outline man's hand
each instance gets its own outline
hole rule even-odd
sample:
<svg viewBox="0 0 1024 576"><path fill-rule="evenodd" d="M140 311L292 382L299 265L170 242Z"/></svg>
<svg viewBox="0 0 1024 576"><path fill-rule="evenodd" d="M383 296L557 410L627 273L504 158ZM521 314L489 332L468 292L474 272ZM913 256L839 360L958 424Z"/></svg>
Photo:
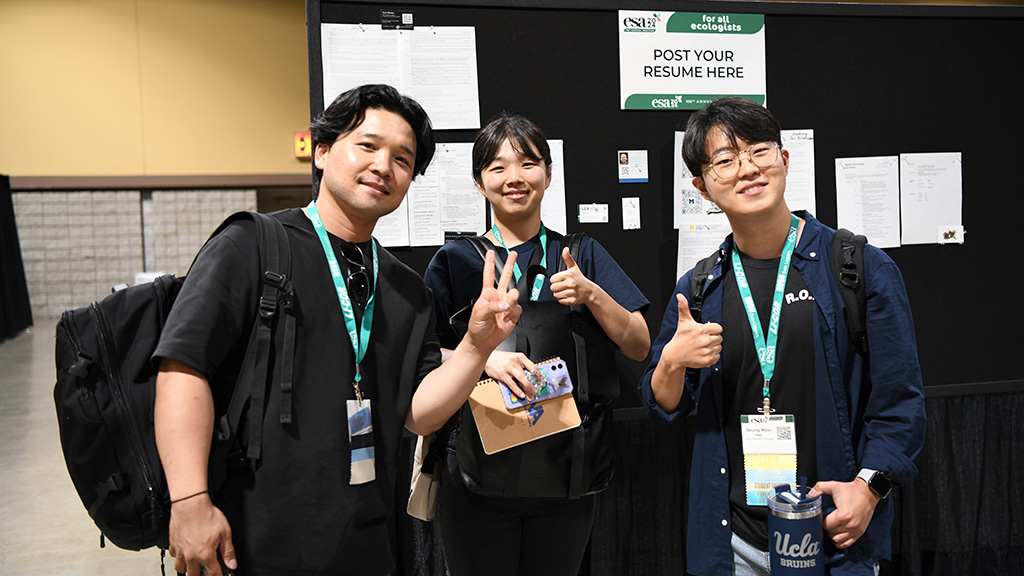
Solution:
<svg viewBox="0 0 1024 576"><path fill-rule="evenodd" d="M567 306L586 304L591 301L594 283L585 276L571 256L569 248L565 247L562 251L562 257L567 266L566 270L554 274L550 279L552 295L560 303Z"/></svg>
<svg viewBox="0 0 1024 576"><path fill-rule="evenodd" d="M231 530L227 520L221 511L215 507L206 493L192 498L185 499L172 505L169 532L170 540L169 553L175 559L174 566L177 573L185 573L189 576L201 576L203 566L209 576L224 576L218 558L218 554L228 569L233 570L237 568L237 562L231 536Z"/></svg>
<svg viewBox="0 0 1024 576"><path fill-rule="evenodd" d="M687 300L682 294L677 294L678 314L677 328L672 338L666 345L663 350L660 362L669 362L678 367L687 368L702 368L709 367L718 362L722 349L722 326L716 323L699 323L694 320L690 312Z"/></svg>
<svg viewBox="0 0 1024 576"><path fill-rule="evenodd" d="M651 386L655 401L665 412L673 412L679 408L685 384L685 369L690 368L707 368L718 362L722 349L722 326L715 323L699 323L695 321L690 312L687 300L682 294L677 294L678 317L676 330L671 339L665 346L651 380Z"/></svg>
<svg viewBox="0 0 1024 576"><path fill-rule="evenodd" d="M511 334L522 311L517 302L519 294L515 288L509 289L512 280L514 264L517 254L510 250L496 288L494 280L494 265L495 253L489 249L485 258L481 293L473 307L467 330L467 338L474 347L488 354Z"/></svg>
<svg viewBox="0 0 1024 576"><path fill-rule="evenodd" d="M874 510L880 498L871 491L866 482L860 479L849 482L826 481L816 483L808 495L813 497L822 494L832 495L836 510L824 517L823 527L838 548L844 549L853 545L865 531L873 515Z"/></svg>

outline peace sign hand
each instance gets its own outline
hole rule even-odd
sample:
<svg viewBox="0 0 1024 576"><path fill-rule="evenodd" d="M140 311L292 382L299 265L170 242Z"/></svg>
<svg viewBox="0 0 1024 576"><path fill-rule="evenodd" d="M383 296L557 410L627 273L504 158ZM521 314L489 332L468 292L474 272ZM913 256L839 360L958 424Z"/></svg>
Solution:
<svg viewBox="0 0 1024 576"><path fill-rule="evenodd" d="M518 290L511 288L516 252L510 251L497 284L495 288L495 252L489 249L485 258L481 292L472 309L466 336L469 342L483 354L487 355L511 334L522 311L517 302L519 295Z"/></svg>

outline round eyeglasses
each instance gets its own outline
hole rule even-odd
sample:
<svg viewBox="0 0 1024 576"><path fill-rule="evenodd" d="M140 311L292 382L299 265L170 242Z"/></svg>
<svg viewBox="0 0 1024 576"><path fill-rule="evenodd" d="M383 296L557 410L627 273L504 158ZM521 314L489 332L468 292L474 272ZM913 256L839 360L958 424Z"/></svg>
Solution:
<svg viewBox="0 0 1024 576"><path fill-rule="evenodd" d="M744 151L737 152L733 151L721 152L712 158L709 165L703 170L702 174L710 169L721 179L729 179L734 177L738 174L741 163L741 155L746 154L751 163L760 169L772 167L778 161L780 146L774 142L760 142L752 145Z"/></svg>

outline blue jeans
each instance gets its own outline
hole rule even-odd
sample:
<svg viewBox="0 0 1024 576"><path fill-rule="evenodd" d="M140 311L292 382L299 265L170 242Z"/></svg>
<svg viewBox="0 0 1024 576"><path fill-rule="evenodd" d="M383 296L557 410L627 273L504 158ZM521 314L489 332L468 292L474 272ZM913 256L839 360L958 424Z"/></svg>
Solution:
<svg viewBox="0 0 1024 576"><path fill-rule="evenodd" d="M762 551L751 545L733 533L731 543L734 555L734 565L733 572L734 576L770 576L770 558L768 552ZM862 562L855 565L845 565L841 568L862 573L865 567L871 570L875 576L879 576L880 566L877 560L873 561L867 560L867 566Z"/></svg>
<svg viewBox="0 0 1024 576"><path fill-rule="evenodd" d="M732 536L731 541L734 557L734 565L733 572L734 576L770 576L770 566L769 553L758 549L745 541L734 533Z"/></svg>

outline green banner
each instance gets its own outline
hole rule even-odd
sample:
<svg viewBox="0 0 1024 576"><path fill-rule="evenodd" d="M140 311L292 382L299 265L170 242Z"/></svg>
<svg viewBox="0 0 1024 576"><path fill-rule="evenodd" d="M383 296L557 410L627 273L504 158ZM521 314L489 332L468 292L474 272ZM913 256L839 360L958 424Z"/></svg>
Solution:
<svg viewBox="0 0 1024 576"><path fill-rule="evenodd" d="M666 32L671 33L738 34L751 35L760 32L764 26L764 14L713 14L676 12L669 19L666 25Z"/></svg>
<svg viewBox="0 0 1024 576"><path fill-rule="evenodd" d="M762 105L765 103L766 95L726 94L632 94L627 99L623 109L638 110L695 110L704 108L714 100L727 96L741 96Z"/></svg>

